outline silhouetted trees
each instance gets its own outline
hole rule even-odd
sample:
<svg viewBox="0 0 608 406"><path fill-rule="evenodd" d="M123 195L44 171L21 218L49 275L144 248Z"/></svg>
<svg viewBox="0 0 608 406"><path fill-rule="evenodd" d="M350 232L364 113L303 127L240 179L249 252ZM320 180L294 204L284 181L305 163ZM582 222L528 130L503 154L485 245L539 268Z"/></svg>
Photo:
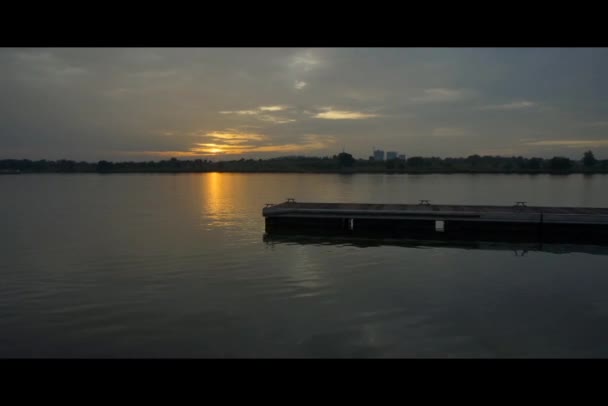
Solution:
<svg viewBox="0 0 608 406"><path fill-rule="evenodd" d="M57 164L58 168L60 172L73 172L75 168L76 164L74 161L72 161L63 159L57 162Z"/></svg>
<svg viewBox="0 0 608 406"><path fill-rule="evenodd" d="M404 160L377 161L372 159L355 159L351 154L343 152L337 155L321 157L289 156L266 159L240 159L221 161L213 161L205 159L182 160L174 157L167 160L136 162L111 162L102 160L95 163L79 162L64 159L56 161L44 160L39 161L10 159L0 160L0 170L17 170L23 173L39 173L48 172L63 173L88 172L92 173L165 172L303 172L321 173L325 172L408 173L429 173L433 172L452 173L532 173L555 172L563 173L576 172L595 172L608 173L608 160L597 160L591 151L587 151L581 160L571 160L565 157L555 157L549 160L537 157L528 158L472 155L467 157L449 157L443 158L414 156Z"/></svg>
<svg viewBox="0 0 608 406"><path fill-rule="evenodd" d="M550 167L551 169L555 171L566 171L572 168L573 163L572 162L569 158L563 157L554 157L549 161Z"/></svg>
<svg viewBox="0 0 608 406"><path fill-rule="evenodd" d="M584 153L583 160L583 165L588 168L593 167L597 162L592 151L588 151Z"/></svg>
<svg viewBox="0 0 608 406"><path fill-rule="evenodd" d="M466 161L470 163L471 167L474 168L478 167L482 159L479 155L475 154L476 155L472 155L466 158Z"/></svg>
<svg viewBox="0 0 608 406"><path fill-rule="evenodd" d="M106 173L111 171L113 167L113 164L110 162L103 160L98 162L96 169L97 172Z"/></svg>
<svg viewBox="0 0 608 406"><path fill-rule="evenodd" d="M407 165L408 167L417 168L422 168L424 165L424 158L420 157L411 157L407 159Z"/></svg>
<svg viewBox="0 0 608 406"><path fill-rule="evenodd" d="M355 164L355 160L353 156L350 154L343 152L339 154L338 154L337 158L339 162L340 167L351 167Z"/></svg>
<svg viewBox="0 0 608 406"><path fill-rule="evenodd" d="M543 159L534 157L535 158L531 158L526 162L528 163L524 163L526 169L534 170L538 170L542 168Z"/></svg>

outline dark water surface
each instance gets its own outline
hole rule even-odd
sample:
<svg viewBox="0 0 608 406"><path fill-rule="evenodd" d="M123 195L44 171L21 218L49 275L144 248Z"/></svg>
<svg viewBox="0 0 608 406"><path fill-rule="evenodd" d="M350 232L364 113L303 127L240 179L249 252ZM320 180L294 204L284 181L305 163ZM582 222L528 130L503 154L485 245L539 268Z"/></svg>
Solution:
<svg viewBox="0 0 608 406"><path fill-rule="evenodd" d="M293 197L300 201L414 203L423 198L439 204L508 204L527 200L529 205L608 207L608 176L490 175L364 175L226 174L165 175L5 175L0 177L0 357L608 357L608 248L597 247L582 253L565 246L548 252L487 245L483 248L382 245L368 246L341 241L330 243L312 240L264 241L263 205Z"/></svg>

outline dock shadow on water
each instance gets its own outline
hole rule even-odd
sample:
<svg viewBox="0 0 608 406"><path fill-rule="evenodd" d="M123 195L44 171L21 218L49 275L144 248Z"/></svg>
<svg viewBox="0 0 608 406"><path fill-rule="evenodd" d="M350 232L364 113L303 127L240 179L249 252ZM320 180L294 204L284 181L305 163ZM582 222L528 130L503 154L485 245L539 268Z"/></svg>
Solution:
<svg viewBox="0 0 608 406"><path fill-rule="evenodd" d="M281 230L272 232L264 232L262 239L268 245L282 244L351 246L361 248L385 247L420 248L451 248L469 250L510 251L517 256L523 256L530 252L538 252L558 254L579 253L595 255L608 255L608 241L603 238L589 238L585 239L556 235L550 235L542 238L532 235L512 235L480 234L443 235L436 233L408 233L394 234L388 237L381 234L367 233L343 233L316 231Z"/></svg>

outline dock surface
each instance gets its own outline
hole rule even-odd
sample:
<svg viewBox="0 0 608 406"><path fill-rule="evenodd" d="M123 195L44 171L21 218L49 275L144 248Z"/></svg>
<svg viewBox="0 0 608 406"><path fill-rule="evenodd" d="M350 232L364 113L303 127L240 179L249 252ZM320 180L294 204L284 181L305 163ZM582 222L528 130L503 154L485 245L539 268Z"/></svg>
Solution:
<svg viewBox="0 0 608 406"><path fill-rule="evenodd" d="M451 205L433 204L424 200L419 204L332 203L316 202L299 202L289 199L289 201L263 208L263 215L266 219L267 230L275 228L319 228L351 231L433 231L446 233L483 231L488 232L543 232L584 232L593 231L608 235L608 208L568 207L529 206L524 202L517 202L509 206L473 205Z"/></svg>
<svg viewBox="0 0 608 406"><path fill-rule="evenodd" d="M503 206L477 205L446 205L424 204L377 204L355 203L320 203L298 202L286 202L264 208L263 213L264 217L298 216L314 217L323 216L347 216L354 218L394 217L400 219L428 217L433 219L466 218L492 219L510 221L518 220L525 221L540 221L540 216L543 215L543 221L548 223L552 219L559 221L588 221L594 223L608 223L608 208L560 207L530 206L521 205Z"/></svg>

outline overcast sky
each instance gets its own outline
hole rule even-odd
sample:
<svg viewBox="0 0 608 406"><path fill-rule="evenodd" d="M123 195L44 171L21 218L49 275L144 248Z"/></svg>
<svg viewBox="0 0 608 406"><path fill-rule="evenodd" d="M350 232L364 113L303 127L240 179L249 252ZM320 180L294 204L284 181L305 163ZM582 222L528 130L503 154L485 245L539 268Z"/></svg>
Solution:
<svg viewBox="0 0 608 406"><path fill-rule="evenodd" d="M360 158L368 158L374 147L414 156L467 156L473 154L580 157L589 148L600 158L608 158L608 49L471 48L293 48L178 48L0 49L0 158L99 160L144 160L174 157L199 157L203 159L259 158L288 155L326 156L345 150Z"/></svg>

